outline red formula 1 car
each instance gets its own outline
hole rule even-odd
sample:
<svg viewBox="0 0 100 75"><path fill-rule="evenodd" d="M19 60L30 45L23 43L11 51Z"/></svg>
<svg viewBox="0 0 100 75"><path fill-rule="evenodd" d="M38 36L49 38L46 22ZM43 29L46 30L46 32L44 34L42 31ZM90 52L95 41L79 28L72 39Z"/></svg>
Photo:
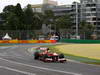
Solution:
<svg viewBox="0 0 100 75"><path fill-rule="evenodd" d="M53 53L49 52L49 48L44 47L40 47L38 48L37 48L35 53L34 54L34 59L36 60L40 60L46 62L62 62L62 63L66 61L66 59L65 59L63 54L61 54Z"/></svg>

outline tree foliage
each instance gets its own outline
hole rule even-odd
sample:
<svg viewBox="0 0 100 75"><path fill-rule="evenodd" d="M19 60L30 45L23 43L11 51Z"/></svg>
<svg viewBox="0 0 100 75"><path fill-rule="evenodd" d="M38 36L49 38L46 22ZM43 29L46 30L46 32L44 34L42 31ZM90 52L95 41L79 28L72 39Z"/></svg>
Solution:
<svg viewBox="0 0 100 75"><path fill-rule="evenodd" d="M72 25L72 24L71 20L70 15L66 14L66 15L61 16L56 19L56 24L58 28L63 29L71 29Z"/></svg>
<svg viewBox="0 0 100 75"><path fill-rule="evenodd" d="M31 5L28 4L26 7L27 8L22 9L20 4L19 3L15 6L11 5L9 5L4 8L2 13L0 14L3 20L5 20L4 24L3 25L6 31L7 30L28 30L41 29L42 25L45 24L46 24L46 26L52 25L51 26L51 28L54 29L55 27L59 30L60 28L64 29L62 28L70 28L71 26L71 20L69 15L59 16L60 17L55 16L53 11L51 10L46 10L42 13L37 12L33 12Z"/></svg>
<svg viewBox="0 0 100 75"><path fill-rule="evenodd" d="M90 36L93 32L95 28L96 27L92 24L87 23L86 21L82 21L81 23L80 21L80 30L81 28L80 32L82 32L79 34L83 34L84 38L85 39L90 37Z"/></svg>
<svg viewBox="0 0 100 75"><path fill-rule="evenodd" d="M93 24L90 24L85 21L81 21L83 22L80 22L80 27L82 32L84 32L93 31L95 28Z"/></svg>
<svg viewBox="0 0 100 75"><path fill-rule="evenodd" d="M34 24L33 21L34 21L33 16L33 12L31 6L32 5L27 5L26 9L24 10L25 16L24 20L25 24L25 26L26 26L28 30L32 29L32 25Z"/></svg>
<svg viewBox="0 0 100 75"><path fill-rule="evenodd" d="M69 14L62 15L60 16L56 16L54 12L51 10L46 10L43 12L34 12L30 4L27 5L26 8L22 9L21 5L18 2L18 4L14 6L15 5L9 5L4 7L6 8L4 8L2 13L0 13L0 18L2 18L3 22L4 23L0 23L0 30L37 30L41 29L43 24L44 24L49 28L47 29L52 28L50 29L57 31L58 33L60 29L65 29L66 32L67 30L69 34L72 30L72 25L73 27L72 20ZM80 34L84 35L84 38L88 37L85 35L88 35L88 33L92 33L94 31L95 27L93 24L90 24L85 21L81 21L83 22L80 22L79 26L79 30ZM27 33L23 34L24 35Z"/></svg>
<svg viewBox="0 0 100 75"><path fill-rule="evenodd" d="M54 14L52 10L45 10L43 16L44 14L44 18L43 23L47 25L52 24L52 23L54 20Z"/></svg>

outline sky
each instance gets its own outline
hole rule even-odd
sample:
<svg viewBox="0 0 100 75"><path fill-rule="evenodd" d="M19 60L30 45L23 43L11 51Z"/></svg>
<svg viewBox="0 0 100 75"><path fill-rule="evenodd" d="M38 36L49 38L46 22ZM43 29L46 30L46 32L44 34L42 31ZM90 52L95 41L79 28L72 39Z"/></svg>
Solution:
<svg viewBox="0 0 100 75"><path fill-rule="evenodd" d="M20 3L22 7L22 8L26 6L28 4L40 4L44 1L42 0L0 0L0 12L2 12L3 8L8 5L17 5L15 4ZM57 1L59 5L68 4L70 4L74 1L80 2L78 1L80 0L55 0L53 1Z"/></svg>

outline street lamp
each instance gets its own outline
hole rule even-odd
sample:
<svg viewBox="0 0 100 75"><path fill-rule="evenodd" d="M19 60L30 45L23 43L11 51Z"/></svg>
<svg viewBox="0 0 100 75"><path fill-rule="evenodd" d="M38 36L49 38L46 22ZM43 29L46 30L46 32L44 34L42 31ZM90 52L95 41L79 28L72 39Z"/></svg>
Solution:
<svg viewBox="0 0 100 75"><path fill-rule="evenodd" d="M75 3L76 9L76 39L78 39L78 32L79 34L78 29L78 3L77 2Z"/></svg>

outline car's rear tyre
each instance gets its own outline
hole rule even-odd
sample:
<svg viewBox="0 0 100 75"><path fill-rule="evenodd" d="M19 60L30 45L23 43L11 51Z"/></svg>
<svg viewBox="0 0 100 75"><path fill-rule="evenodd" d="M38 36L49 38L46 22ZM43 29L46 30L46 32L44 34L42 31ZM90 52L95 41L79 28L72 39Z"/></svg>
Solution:
<svg viewBox="0 0 100 75"><path fill-rule="evenodd" d="M66 61L60 61L60 63L64 63Z"/></svg>
<svg viewBox="0 0 100 75"><path fill-rule="evenodd" d="M64 58L64 54L59 54L59 58Z"/></svg>
<svg viewBox="0 0 100 75"><path fill-rule="evenodd" d="M44 55L43 56L43 61L46 62L47 62L46 58L48 58L48 55L46 54Z"/></svg>

